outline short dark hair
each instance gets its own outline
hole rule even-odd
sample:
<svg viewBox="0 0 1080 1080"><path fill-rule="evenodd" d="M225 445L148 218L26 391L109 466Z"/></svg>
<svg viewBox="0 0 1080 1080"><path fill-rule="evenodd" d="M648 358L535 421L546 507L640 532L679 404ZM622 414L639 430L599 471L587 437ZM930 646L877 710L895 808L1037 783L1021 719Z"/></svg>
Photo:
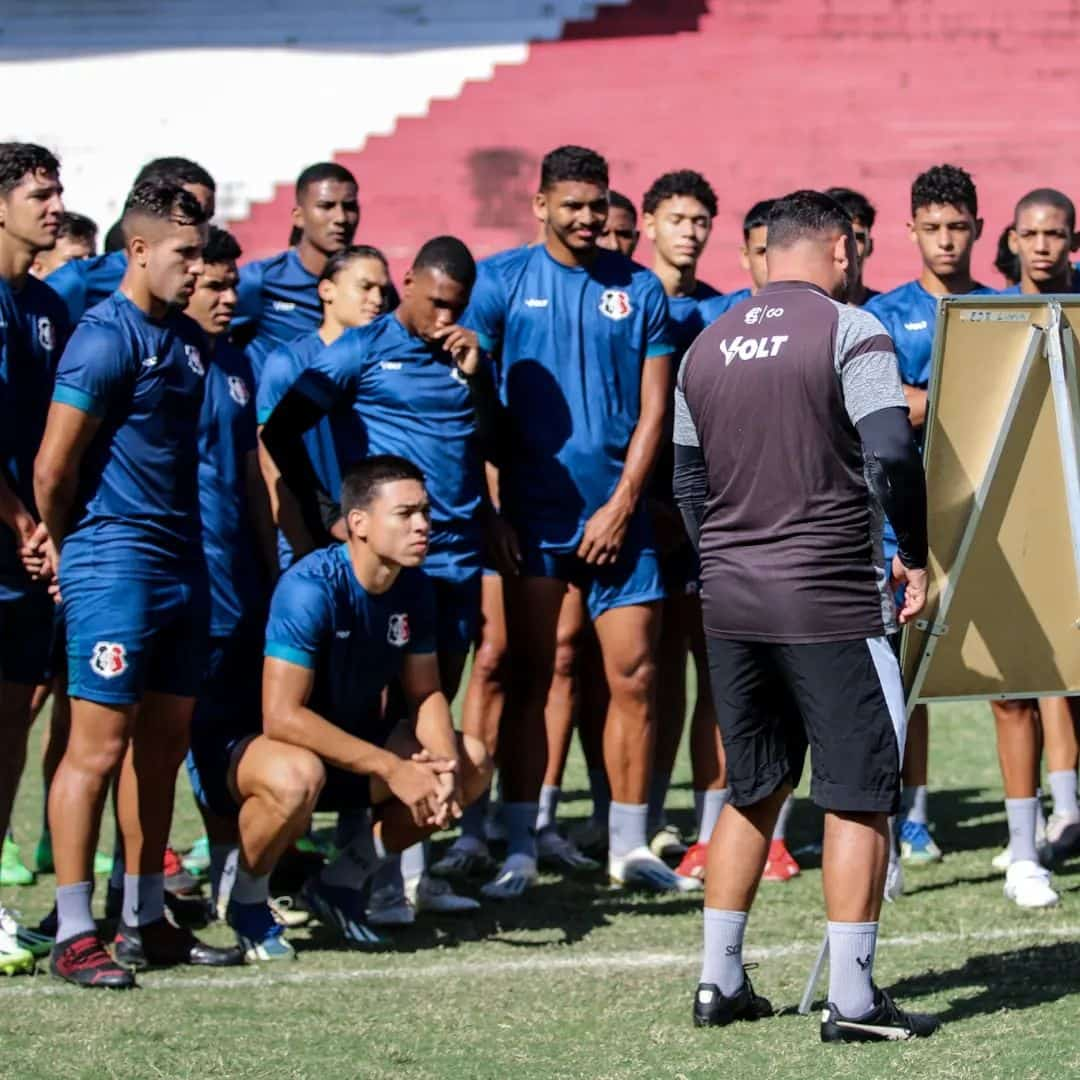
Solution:
<svg viewBox="0 0 1080 1080"><path fill-rule="evenodd" d="M204 168L192 160L181 157L172 156L153 159L142 167L135 179L133 187L148 181L169 182L182 186L190 184L202 186L216 192L216 184L211 174Z"/></svg>
<svg viewBox="0 0 1080 1080"><path fill-rule="evenodd" d="M343 269L354 260L362 258L371 258L380 261L388 269L388 263L384 254L378 249L369 245L354 245L333 253L329 255L318 281L332 280Z"/></svg>
<svg viewBox="0 0 1080 1080"><path fill-rule="evenodd" d="M847 211L853 222L858 221L865 225L868 230L872 229L876 220L876 209L866 196L859 192L846 187L832 187L825 190L825 194L829 196L837 202Z"/></svg>
<svg viewBox="0 0 1080 1080"><path fill-rule="evenodd" d="M916 177L911 189L911 212L913 217L918 208L934 205L948 205L968 209L975 218L978 214L978 205L976 189L972 178L964 169L948 164L932 167Z"/></svg>
<svg viewBox="0 0 1080 1080"><path fill-rule="evenodd" d="M369 457L349 467L343 476L340 501L342 513L346 515L354 509L363 510L369 506L382 486L389 483L405 480L413 480L423 485L425 481L423 472L410 461L398 455L384 454Z"/></svg>
<svg viewBox="0 0 1080 1080"><path fill-rule="evenodd" d="M1018 283L1021 279L1020 257L1012 251L1009 242L1013 229L1013 223L1005 226L998 239L994 265L995 269L1011 284Z"/></svg>
<svg viewBox="0 0 1080 1080"><path fill-rule="evenodd" d="M1076 213L1074 204L1065 194L1055 189L1047 188L1040 188L1031 191L1021 198L1016 205L1014 213L1014 225L1021 211L1034 206L1047 206L1063 211L1066 216L1070 232L1075 231L1076 221Z"/></svg>
<svg viewBox="0 0 1080 1080"><path fill-rule="evenodd" d="M801 190L789 194L775 201L768 218L767 249L776 249L788 247L801 240L835 232L848 233L851 229L851 218L841 205L823 192L812 190Z"/></svg>
<svg viewBox="0 0 1080 1080"><path fill-rule="evenodd" d="M51 152L38 144L15 142L0 143L0 195L6 195L19 185L27 175L33 175L39 172L54 175L59 173L60 164L58 158Z"/></svg>
<svg viewBox="0 0 1080 1080"><path fill-rule="evenodd" d="M642 207L644 213L653 214L661 203L667 199L682 196L695 198L704 206L711 217L715 217L717 212L717 200L715 192L702 174L692 170L679 170L664 174L655 181L644 195Z"/></svg>
<svg viewBox="0 0 1080 1080"><path fill-rule="evenodd" d="M600 154L590 149L574 145L563 145L547 153L542 160L540 178L540 190L548 190L557 183L566 181L590 183L607 188L609 181L608 163Z"/></svg>
<svg viewBox="0 0 1080 1080"><path fill-rule="evenodd" d="M178 183L149 180L135 185L126 200L121 220L125 241L130 240L128 225L129 218L134 215L141 215L163 220L170 220L181 225L201 225L207 220L206 213L195 197Z"/></svg>
<svg viewBox="0 0 1080 1080"><path fill-rule="evenodd" d="M117 220L109 229L106 233L103 244L104 253L110 253L124 250L125 244L123 231L122 220Z"/></svg>
<svg viewBox="0 0 1080 1080"><path fill-rule="evenodd" d="M297 201L301 200L308 187L314 184L329 180L344 183L350 183L358 187L356 179L352 172L340 164L333 162L320 162L308 166L299 174L295 186L295 196Z"/></svg>
<svg viewBox="0 0 1080 1080"><path fill-rule="evenodd" d="M203 251L203 263L208 264L217 264L234 262L242 256L242 248L234 236L226 230L211 225L209 229L208 239Z"/></svg>
<svg viewBox="0 0 1080 1080"><path fill-rule="evenodd" d="M748 240L749 234L753 229L768 225L770 212L777 199L771 198L758 201L745 214L742 225L744 241Z"/></svg>
<svg viewBox="0 0 1080 1080"><path fill-rule="evenodd" d="M426 242L417 254L412 265L413 271L428 269L440 270L452 279L467 288L471 289L476 279L477 271L475 261L467 246L458 238L451 236L438 236Z"/></svg>
<svg viewBox="0 0 1080 1080"><path fill-rule="evenodd" d="M613 209L621 209L631 214L636 225L637 219L637 209L632 200L620 192L613 190L609 190L608 195L609 206Z"/></svg>
<svg viewBox="0 0 1080 1080"><path fill-rule="evenodd" d="M92 245L96 245L98 226L92 219L85 215L70 211L66 211L61 215L56 238L70 238L89 241Z"/></svg>

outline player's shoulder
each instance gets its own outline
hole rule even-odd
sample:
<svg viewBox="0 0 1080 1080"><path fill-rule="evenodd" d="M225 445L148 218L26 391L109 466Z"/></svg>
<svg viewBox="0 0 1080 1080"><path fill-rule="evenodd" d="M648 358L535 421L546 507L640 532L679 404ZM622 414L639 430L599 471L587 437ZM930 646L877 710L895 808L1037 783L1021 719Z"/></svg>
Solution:
<svg viewBox="0 0 1080 1080"><path fill-rule="evenodd" d="M914 305L921 302L928 295L917 280L911 280L884 292L879 293L868 301L861 310L868 311L884 321L910 311Z"/></svg>
<svg viewBox="0 0 1080 1080"><path fill-rule="evenodd" d="M478 264L477 286L489 292L498 291L509 294L525 276L532 267L539 266L544 256L542 245L523 245L483 258Z"/></svg>
<svg viewBox="0 0 1080 1080"><path fill-rule="evenodd" d="M892 351L892 340L888 328L878 316L866 307L858 307L836 301L831 301L836 307L837 328L837 353L842 359L850 356L854 350Z"/></svg>
<svg viewBox="0 0 1080 1080"><path fill-rule="evenodd" d="M321 548L311 552L295 562L280 578L277 590L287 596L303 596L307 598L331 597L342 582L344 572L349 569L348 560L342 558L343 545L336 544L329 547Z"/></svg>

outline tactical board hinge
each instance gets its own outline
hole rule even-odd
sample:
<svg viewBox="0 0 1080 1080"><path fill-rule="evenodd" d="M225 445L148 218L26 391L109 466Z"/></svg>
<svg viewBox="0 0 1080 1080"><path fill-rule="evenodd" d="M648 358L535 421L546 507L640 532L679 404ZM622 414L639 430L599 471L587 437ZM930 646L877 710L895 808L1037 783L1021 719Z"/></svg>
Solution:
<svg viewBox="0 0 1080 1080"><path fill-rule="evenodd" d="M927 634L932 637L940 637L946 635L949 631L949 626L944 623L932 623L926 619L917 619L915 623L916 629Z"/></svg>

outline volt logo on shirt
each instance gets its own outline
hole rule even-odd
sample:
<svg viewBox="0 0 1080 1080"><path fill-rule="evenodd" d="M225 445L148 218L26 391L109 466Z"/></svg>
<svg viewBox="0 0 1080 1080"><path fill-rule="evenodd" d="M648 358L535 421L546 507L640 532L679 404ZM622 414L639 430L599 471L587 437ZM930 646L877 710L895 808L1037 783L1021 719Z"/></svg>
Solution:
<svg viewBox="0 0 1080 1080"><path fill-rule="evenodd" d="M774 357L778 354L783 344L789 340L789 335L772 335L758 338L745 338L739 335L730 343L725 339L721 341L719 347L725 358L725 366L729 366L736 358L746 360Z"/></svg>

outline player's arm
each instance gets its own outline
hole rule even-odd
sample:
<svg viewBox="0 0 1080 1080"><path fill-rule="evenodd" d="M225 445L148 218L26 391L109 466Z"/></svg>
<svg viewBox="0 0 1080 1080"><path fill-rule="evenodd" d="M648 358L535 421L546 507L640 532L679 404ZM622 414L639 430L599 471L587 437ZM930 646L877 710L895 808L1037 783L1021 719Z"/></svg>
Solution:
<svg viewBox="0 0 1080 1080"><path fill-rule="evenodd" d="M909 424L912 428L919 429L925 425L928 406L928 390L903 383L902 389L907 403Z"/></svg>
<svg viewBox="0 0 1080 1080"><path fill-rule="evenodd" d="M672 480L672 491L687 533L695 549L699 550L701 525L704 517L704 507L708 489L706 465L699 441L699 437L683 392L683 385L688 364L695 352L692 345L683 359L675 382L672 436L674 443L674 472Z"/></svg>
<svg viewBox="0 0 1080 1080"><path fill-rule="evenodd" d="M260 457L258 449L246 451L244 458L245 487L249 520L257 547L270 580L276 580L279 568L276 538L270 495L260 467Z"/></svg>
<svg viewBox="0 0 1080 1080"><path fill-rule="evenodd" d="M443 815L443 784L438 777L447 769L439 763L402 760L391 752L346 732L307 706L315 681L313 658L296 655L304 662L295 662L272 654L273 643L269 643L263 673L263 730L267 737L309 750L330 765L359 775L380 777L395 797L407 805L418 825L436 824Z"/></svg>
<svg viewBox="0 0 1080 1080"><path fill-rule="evenodd" d="M671 392L671 353L647 357L642 369L639 418L629 444L621 476L612 496L587 522L578 555L587 562L599 565L609 564L615 560L624 539L631 516L640 498L656 460L664 434L668 404Z"/></svg>
<svg viewBox="0 0 1080 1080"><path fill-rule="evenodd" d="M14 533L18 545L19 555L24 568L31 578L35 580L48 575L51 569L44 549L48 536L45 526L34 518L10 485L4 472L0 469L0 521Z"/></svg>

